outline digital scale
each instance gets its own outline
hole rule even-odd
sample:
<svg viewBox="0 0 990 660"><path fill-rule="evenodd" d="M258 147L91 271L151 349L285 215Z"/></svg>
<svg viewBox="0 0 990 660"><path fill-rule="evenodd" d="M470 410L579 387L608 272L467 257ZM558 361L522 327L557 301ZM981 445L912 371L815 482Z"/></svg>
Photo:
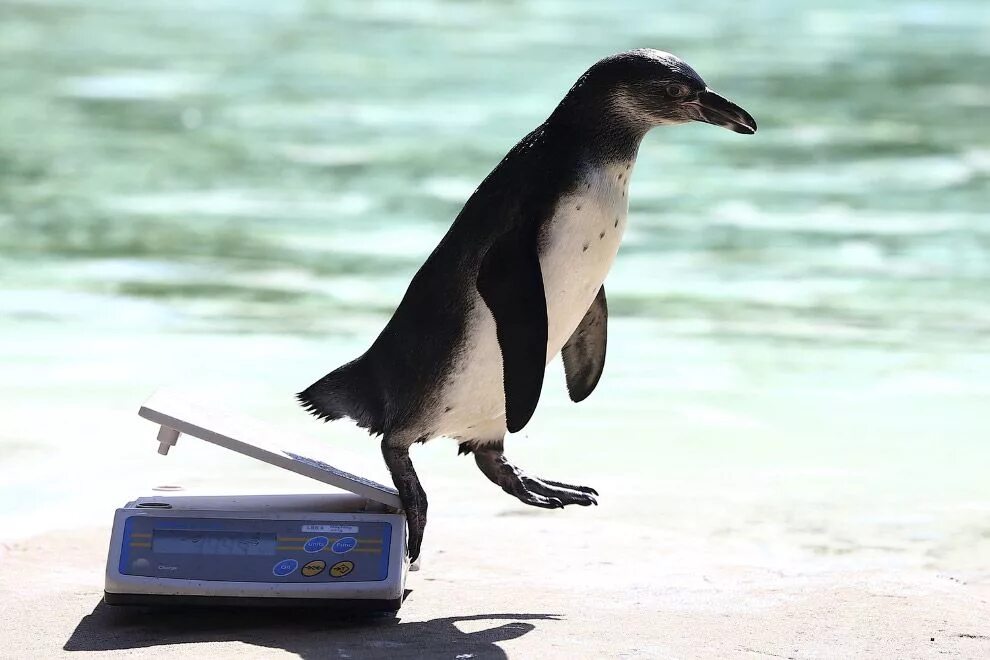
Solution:
<svg viewBox="0 0 990 660"><path fill-rule="evenodd" d="M197 496L167 495L137 498L115 512L106 572L105 602L110 605L218 605L319 606L358 612L399 610L409 564L406 554L406 519L396 490L301 455L266 445L266 438L281 431L265 430L255 421L200 408L183 400L156 393L139 411L139 415L159 425L159 453L165 455L183 433L350 492L296 495Z"/></svg>

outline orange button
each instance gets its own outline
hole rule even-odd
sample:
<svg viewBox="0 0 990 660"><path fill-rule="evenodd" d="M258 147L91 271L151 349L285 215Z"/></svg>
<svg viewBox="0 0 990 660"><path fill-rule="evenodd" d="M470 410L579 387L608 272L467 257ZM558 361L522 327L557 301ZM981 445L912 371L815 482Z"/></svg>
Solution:
<svg viewBox="0 0 990 660"><path fill-rule="evenodd" d="M350 573L354 567L354 563L351 561L342 561L333 565L330 570L330 575L333 577L343 577Z"/></svg>
<svg viewBox="0 0 990 660"><path fill-rule="evenodd" d="M323 571L326 567L325 561L321 560L313 560L304 565L301 570L302 575L306 577L312 577L317 575Z"/></svg>

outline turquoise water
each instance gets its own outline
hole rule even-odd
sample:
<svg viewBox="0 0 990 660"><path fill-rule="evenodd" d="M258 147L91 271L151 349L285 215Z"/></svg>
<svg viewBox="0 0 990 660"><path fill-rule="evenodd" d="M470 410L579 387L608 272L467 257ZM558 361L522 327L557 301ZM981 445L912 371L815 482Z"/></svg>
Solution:
<svg viewBox="0 0 990 660"><path fill-rule="evenodd" d="M872 484L905 500L989 501L982 468L990 455L990 90L990 4L973 0L931 3L860 0L853 2L615 2L123 2L0 1L0 399L6 423L0 431L0 502L21 512L76 496L80 488L111 488L122 471L143 475L150 448L124 437L149 431L132 417L138 403L162 381L220 393L242 407L329 438L374 462L374 446L352 430L315 426L292 405L291 394L367 346L397 304L409 279L443 233L469 193L518 138L544 119L577 76L599 57L632 47L653 46L683 55L715 88L755 115L761 130L751 139L703 125L655 130L643 144L631 188L630 229L607 285L613 318L609 362L599 392L581 407L567 405L560 376L549 378L543 404L519 451L533 461L610 475L753 474L770 466L784 474L832 473L806 499L825 502L849 486L869 505ZM479 478L440 449L426 448L437 473ZM629 465L628 450L645 459Z"/></svg>

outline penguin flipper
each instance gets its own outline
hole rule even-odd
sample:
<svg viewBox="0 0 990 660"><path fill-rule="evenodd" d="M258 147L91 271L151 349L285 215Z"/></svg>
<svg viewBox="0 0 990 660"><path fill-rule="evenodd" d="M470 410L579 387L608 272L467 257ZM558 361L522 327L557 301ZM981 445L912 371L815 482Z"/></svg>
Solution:
<svg viewBox="0 0 990 660"><path fill-rule="evenodd" d="M506 406L506 427L511 432L517 432L527 424L535 411L541 392L545 371L548 331L547 307L535 230L522 226L509 231L495 241L482 260L477 280L477 289L494 317L503 364L503 383Z"/></svg>
<svg viewBox="0 0 990 660"><path fill-rule="evenodd" d="M568 392L572 401L580 402L590 395L595 388L602 374L606 356L607 324L608 310L603 284L594 300L574 332L564 345L561 352L565 373Z"/></svg>

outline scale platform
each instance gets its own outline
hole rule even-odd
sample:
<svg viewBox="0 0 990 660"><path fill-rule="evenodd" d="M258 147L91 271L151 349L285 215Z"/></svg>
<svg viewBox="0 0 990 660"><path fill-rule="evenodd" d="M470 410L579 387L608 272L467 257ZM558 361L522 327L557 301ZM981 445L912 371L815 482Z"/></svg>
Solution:
<svg viewBox="0 0 990 660"><path fill-rule="evenodd" d="M106 572L105 601L111 605L207 605L318 606L357 612L398 610L402 601L407 571L405 516L396 490L335 468L323 462L269 445L268 438L285 438L285 433L243 417L206 409L174 396L156 394L140 408L139 415L158 425L159 453L167 455L182 435L198 438L347 491L343 493L215 496L165 495L136 498L115 512Z"/></svg>

